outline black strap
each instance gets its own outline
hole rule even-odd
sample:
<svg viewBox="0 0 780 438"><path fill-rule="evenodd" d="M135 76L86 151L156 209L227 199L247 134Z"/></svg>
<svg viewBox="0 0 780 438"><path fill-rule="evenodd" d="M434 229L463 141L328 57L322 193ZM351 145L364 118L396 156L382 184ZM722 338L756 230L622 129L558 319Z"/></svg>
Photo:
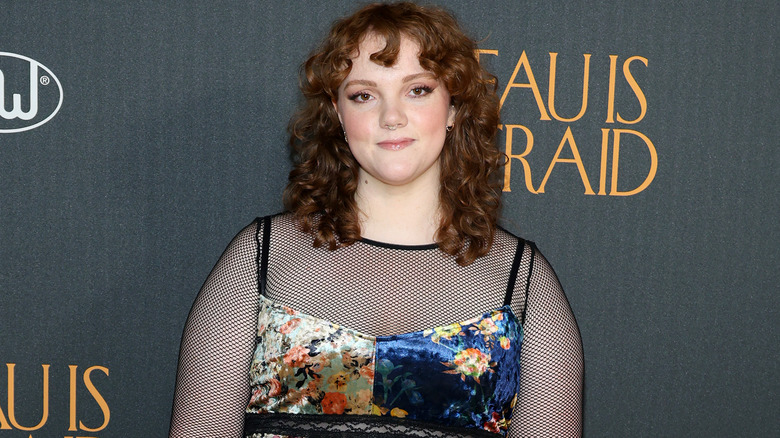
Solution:
<svg viewBox="0 0 780 438"><path fill-rule="evenodd" d="M271 221L269 216L262 218L263 234L261 244L261 251L259 252L258 275L258 279L259 291L262 296L265 296L267 271L268 267L268 263L270 242L270 229ZM258 235L259 233L259 226L258 228Z"/></svg>
<svg viewBox="0 0 780 438"><path fill-rule="evenodd" d="M517 274L521 263L523 251L524 244L524 240L518 238L516 249L510 274L509 279L507 283L507 288L505 296L504 305L511 305L512 295L515 287Z"/></svg>
<svg viewBox="0 0 780 438"><path fill-rule="evenodd" d="M535 259L535 255L538 250L534 242L529 242L530 246L530 260L526 282L524 305L520 320L521 324L525 324L526 315L528 306L528 299L530 287L531 277L533 273L533 268Z"/></svg>

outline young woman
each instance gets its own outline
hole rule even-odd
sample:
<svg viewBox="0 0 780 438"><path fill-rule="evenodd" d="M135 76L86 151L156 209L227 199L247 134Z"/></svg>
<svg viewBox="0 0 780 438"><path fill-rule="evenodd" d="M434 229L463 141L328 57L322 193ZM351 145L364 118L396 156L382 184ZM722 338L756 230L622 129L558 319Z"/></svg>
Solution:
<svg viewBox="0 0 780 438"><path fill-rule="evenodd" d="M499 115L493 77L478 65L474 42L465 36L452 16L440 9L401 3L370 5L337 22L318 51L304 65L301 87L307 103L291 122L291 141L296 157L285 196L287 213L256 220L236 236L212 271L194 303L183 335L170 436L174 437L227 436L269 437L284 436L454 436L567 437L581 434L583 358L579 332L567 300L552 269L533 244L497 227L500 202L499 170L505 160L494 144Z"/></svg>

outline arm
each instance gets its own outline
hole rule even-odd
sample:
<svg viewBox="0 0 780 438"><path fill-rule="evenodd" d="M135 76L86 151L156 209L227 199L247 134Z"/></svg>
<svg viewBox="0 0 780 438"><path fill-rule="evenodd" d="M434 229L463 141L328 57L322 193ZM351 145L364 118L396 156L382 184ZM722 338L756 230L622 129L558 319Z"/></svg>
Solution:
<svg viewBox="0 0 780 438"><path fill-rule="evenodd" d="M508 437L579 437L582 433L583 357L581 338L577 324L566 297L554 272L545 258L532 245L533 257L530 272L525 272L529 279L527 301L525 307L524 340L521 359L521 382L517 405L514 410ZM525 295L525 282L517 280L523 287L516 288L515 293Z"/></svg>
<svg viewBox="0 0 780 438"><path fill-rule="evenodd" d="M174 402L169 437L239 437L243 431L244 413L249 394L248 370L256 333L258 297L257 285L256 256L257 251L256 234L257 224L253 223L240 232L229 245L208 277L197 296L187 319L181 343Z"/></svg>

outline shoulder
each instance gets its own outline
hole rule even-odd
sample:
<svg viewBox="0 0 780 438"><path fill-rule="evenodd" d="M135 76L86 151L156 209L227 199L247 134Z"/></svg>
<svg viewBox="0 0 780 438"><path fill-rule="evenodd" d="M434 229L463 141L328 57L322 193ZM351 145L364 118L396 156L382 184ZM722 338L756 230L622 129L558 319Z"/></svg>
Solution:
<svg viewBox="0 0 780 438"><path fill-rule="evenodd" d="M548 260L539 249L535 242L515 235L503 228L499 227L495 236L496 247L505 248L513 244L516 249L513 260L513 268L517 274L517 285L524 288L526 294L535 292L540 294L540 290L552 291L561 290L560 283L556 274Z"/></svg>
<svg viewBox="0 0 780 438"><path fill-rule="evenodd" d="M533 241L522 238L500 226L498 226L494 238L494 242L498 243L499 247L504 247L508 245L513 245L517 247L518 251L522 253L522 259L528 263L533 265L538 264L546 266L549 269L551 269L550 264L539 249L536 243Z"/></svg>
<svg viewBox="0 0 780 438"><path fill-rule="evenodd" d="M270 229L275 231L279 229L286 230L299 230L300 227L293 213L284 211L268 215L257 217L247 228L252 229L260 235L268 225Z"/></svg>
<svg viewBox="0 0 780 438"><path fill-rule="evenodd" d="M255 221L255 238L258 254L266 248L271 259L279 260L279 258L297 258L311 250L314 246L314 237L312 233L304 232L302 227L295 214L288 212L283 212L258 218Z"/></svg>
<svg viewBox="0 0 780 438"><path fill-rule="evenodd" d="M302 228L301 224L293 213L285 211L266 216L256 218L253 224L255 224L258 242L262 244L264 238L270 238L271 242L282 240L287 241L304 239L305 240L310 240L310 233L305 233Z"/></svg>
<svg viewBox="0 0 780 438"><path fill-rule="evenodd" d="M232 239L220 258L218 264L231 266L237 264L243 264L250 263L255 257L258 247L258 234L260 217L242 228Z"/></svg>
<svg viewBox="0 0 780 438"><path fill-rule="evenodd" d="M533 256L538 250L534 242L523 238L511 232L500 226L497 226L494 238L493 247L497 250L512 255L515 262L521 262L528 263Z"/></svg>
<svg viewBox="0 0 780 438"><path fill-rule="evenodd" d="M239 231L232 240L227 249L242 249L246 252L256 252L263 242L264 238L264 233L268 233L272 230L280 229L284 230L294 229L294 218L291 213L283 212L270 215L257 217L251 222Z"/></svg>
<svg viewBox="0 0 780 438"><path fill-rule="evenodd" d="M300 231L292 214L284 212L266 216L258 217L239 231L233 238L218 261L217 268L231 268L239 267L244 270L257 270L264 250L270 249L273 253L273 247L286 248L290 246L292 242L301 241L296 237L306 235ZM274 242L283 242L275 246Z"/></svg>
<svg viewBox="0 0 780 438"><path fill-rule="evenodd" d="M498 225L496 227L496 231L494 235L494 242L509 242L514 245L522 244L522 245L530 242L517 235Z"/></svg>

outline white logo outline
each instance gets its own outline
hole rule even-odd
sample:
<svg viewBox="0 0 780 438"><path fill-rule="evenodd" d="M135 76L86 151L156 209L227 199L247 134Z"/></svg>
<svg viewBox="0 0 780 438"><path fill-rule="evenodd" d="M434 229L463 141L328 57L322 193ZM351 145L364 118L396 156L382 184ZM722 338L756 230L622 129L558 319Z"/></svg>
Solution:
<svg viewBox="0 0 780 438"><path fill-rule="evenodd" d="M59 111L62 105L64 93L62 85L56 75L47 67L41 63L31 58L21 55L8 52L0 52L0 57L8 57L21 59L30 63L30 110L26 113L21 111L21 95L17 94L13 94L13 109L9 112L5 110L4 93L4 78L0 70L0 90L3 94L0 98L0 102L3 106L0 110L4 115L10 115L2 118L9 120L15 118L19 118L23 120L29 120L33 118L37 115L37 111L38 99L37 101L39 79L37 76L38 68L42 68L57 85L59 93L59 100L57 106L51 114L43 120L32 125L19 128L6 129L0 128L0 134L21 132L34 129L46 123L54 117Z"/></svg>

